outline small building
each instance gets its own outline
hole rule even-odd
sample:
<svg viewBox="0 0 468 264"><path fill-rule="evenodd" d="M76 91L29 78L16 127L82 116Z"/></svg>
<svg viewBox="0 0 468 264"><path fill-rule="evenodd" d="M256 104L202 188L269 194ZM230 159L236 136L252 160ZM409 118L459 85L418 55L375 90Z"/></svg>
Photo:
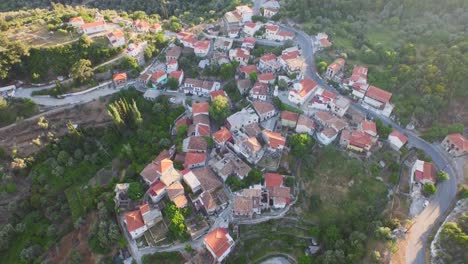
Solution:
<svg viewBox="0 0 468 264"><path fill-rule="evenodd" d="M214 44L214 49L220 51L227 51L231 49L233 44L233 40L232 39L222 38L217 38Z"/></svg>
<svg viewBox="0 0 468 264"><path fill-rule="evenodd" d="M166 188L167 194L170 200L175 204L177 208L185 208L188 204L188 202L185 196L184 189L183 185L178 181L176 181L170 185Z"/></svg>
<svg viewBox="0 0 468 264"><path fill-rule="evenodd" d="M85 23L82 17L80 16L76 17L74 17L70 18L68 24L73 27L78 28L85 24Z"/></svg>
<svg viewBox="0 0 468 264"><path fill-rule="evenodd" d="M252 37L245 37L242 42L241 48L248 50L250 50L254 48L256 43L256 38Z"/></svg>
<svg viewBox="0 0 468 264"><path fill-rule="evenodd" d="M277 60L277 59L276 55L272 54L271 52L260 57L258 67L262 72L271 72L273 73L279 71L281 67L281 65Z"/></svg>
<svg viewBox="0 0 468 264"><path fill-rule="evenodd" d="M232 61L237 61L242 66L244 66L248 64L250 57L250 51L246 49L238 48L234 49L229 50L229 59Z"/></svg>
<svg viewBox="0 0 468 264"><path fill-rule="evenodd" d="M315 132L316 126L315 122L307 116L302 114L300 114L298 119L296 127L296 133L305 133L311 136L313 136L314 132Z"/></svg>
<svg viewBox="0 0 468 264"><path fill-rule="evenodd" d="M341 82L342 77L343 79L343 74L345 63L345 59L341 58L337 58L335 61L328 66L325 75L325 77L330 80L337 82Z"/></svg>
<svg viewBox="0 0 468 264"><path fill-rule="evenodd" d="M202 40L204 41L197 41L194 45L194 52L196 56L201 57L206 57L208 54L210 50L211 46L211 41L207 40Z"/></svg>
<svg viewBox="0 0 468 264"><path fill-rule="evenodd" d="M201 102L199 103L192 103L192 116L194 117L198 115L208 115L209 113L209 103L205 102Z"/></svg>
<svg viewBox="0 0 468 264"><path fill-rule="evenodd" d="M127 75L124 71L123 73L116 73L114 74L112 79L114 87L115 88L122 88L126 86L127 84Z"/></svg>
<svg viewBox="0 0 468 264"><path fill-rule="evenodd" d="M359 124L358 129L361 131L371 136L372 137L376 137L378 136L377 131L376 123L372 121L366 120L364 120Z"/></svg>
<svg viewBox="0 0 468 264"><path fill-rule="evenodd" d="M261 7L263 8L263 16L269 18L270 18L277 14L280 8L280 5L278 1L274 0L269 0L265 2L264 2Z"/></svg>
<svg viewBox="0 0 468 264"><path fill-rule="evenodd" d="M160 181L157 181L152 184L151 185L148 191L148 193L153 203L157 203L158 202L163 198L164 198L167 193L166 191L166 187L167 187L164 183Z"/></svg>
<svg viewBox="0 0 468 264"><path fill-rule="evenodd" d="M183 140L183 152L206 152L208 148L208 144L205 138L200 136L192 136Z"/></svg>
<svg viewBox="0 0 468 264"><path fill-rule="evenodd" d="M191 169L205 166L207 160L207 156L206 153L200 153L188 152L185 157L184 168L187 169Z"/></svg>
<svg viewBox="0 0 468 264"><path fill-rule="evenodd" d="M96 22L86 23L82 25L81 26L81 30L84 34L88 35L97 33L102 32L107 30L107 26L105 21L94 21Z"/></svg>
<svg viewBox="0 0 468 264"><path fill-rule="evenodd" d="M371 148L373 144L373 141L371 135L363 131L360 131L356 130L351 133L347 147L347 149L350 149L359 152L370 151Z"/></svg>
<svg viewBox="0 0 468 264"><path fill-rule="evenodd" d="M247 93L250 89L251 85L251 83L250 79L238 79L236 83L240 94L243 95Z"/></svg>
<svg viewBox="0 0 468 264"><path fill-rule="evenodd" d="M108 34L107 35L108 41L109 39L110 45L114 48L124 46L125 46L126 42L124 34L122 31L115 31Z"/></svg>
<svg viewBox="0 0 468 264"><path fill-rule="evenodd" d="M268 130L264 130L262 133L263 137L267 145L268 150L273 151L273 152L282 150L285 146L286 142L286 138L282 137L280 133L273 132Z"/></svg>
<svg viewBox="0 0 468 264"><path fill-rule="evenodd" d="M182 53L182 48L178 46L174 45L173 47L169 49L166 53L166 61L174 60L178 60Z"/></svg>
<svg viewBox="0 0 468 264"><path fill-rule="evenodd" d="M259 117L259 121L263 121L273 117L277 113L275 108L273 104L267 102L255 101L252 104L253 107L255 111L258 115Z"/></svg>
<svg viewBox="0 0 468 264"><path fill-rule="evenodd" d="M251 73L258 73L258 70L256 65L247 65L239 67L239 71L243 78L249 78Z"/></svg>
<svg viewBox="0 0 468 264"><path fill-rule="evenodd" d="M468 141L462 134L458 133L454 133L454 134L447 135L445 138L442 142L442 146L447 152L456 157L468 154Z"/></svg>
<svg viewBox="0 0 468 264"><path fill-rule="evenodd" d="M258 81L261 83L269 84L270 85L274 84L275 80L276 80L276 76L274 74L270 73L262 73L264 74L260 74L256 77L258 77Z"/></svg>
<svg viewBox="0 0 468 264"><path fill-rule="evenodd" d="M227 229L223 228L217 228L212 231L206 235L203 241L205 246L212 255L217 262L220 263L228 256L232 249L235 243L231 236L229 234Z"/></svg>
<svg viewBox="0 0 468 264"><path fill-rule="evenodd" d="M218 131L213 134L213 138L216 144L221 147L225 145L226 142L232 142L233 139L232 134L226 127L221 127Z"/></svg>
<svg viewBox="0 0 468 264"><path fill-rule="evenodd" d="M220 178L221 177L225 182L229 176L235 176L242 180L245 176L246 177L251 170L251 167L243 161L234 153L227 148L227 153L220 159L216 162L211 165L213 169L217 174Z"/></svg>
<svg viewBox="0 0 468 264"><path fill-rule="evenodd" d="M229 99L227 93L223 90L215 90L217 91L212 91L210 94L210 98L212 102L216 97L220 96L228 99Z"/></svg>
<svg viewBox="0 0 468 264"><path fill-rule="evenodd" d="M149 30L151 31L149 32L156 33L157 33L162 31L162 27L161 24L158 23L154 23L154 24L150 26Z"/></svg>
<svg viewBox="0 0 468 264"><path fill-rule="evenodd" d="M388 103L389 103L392 96L392 93L386 91L374 86L369 86L365 95L364 99L364 103L373 107L377 109L383 110Z"/></svg>
<svg viewBox="0 0 468 264"><path fill-rule="evenodd" d="M177 60L169 60L168 62L167 60L166 67L166 72L169 74L173 72L178 70L179 65Z"/></svg>
<svg viewBox="0 0 468 264"><path fill-rule="evenodd" d="M345 97L340 95L331 101L330 105L331 111L335 114L340 117L343 117L349 108L351 104L351 101Z"/></svg>
<svg viewBox="0 0 468 264"><path fill-rule="evenodd" d="M295 128L299 118L299 114L294 112L288 111L282 111L281 114L281 125L285 127L294 128Z"/></svg>
<svg viewBox="0 0 468 264"><path fill-rule="evenodd" d="M314 95L315 89L316 91L318 86L315 81L309 78L305 78L299 82L294 84L289 93L288 98L290 101L296 104L301 105L303 104L310 98Z"/></svg>
<svg viewBox="0 0 468 264"><path fill-rule="evenodd" d="M436 174L437 170L434 164L433 163L420 160L416 160L412 168L412 175L414 176L414 180L419 183L424 184L430 183L435 184L436 182Z"/></svg>
<svg viewBox="0 0 468 264"><path fill-rule="evenodd" d="M10 85L8 86L0 87L0 97L7 98L7 97L11 97L15 95L16 87L15 85Z"/></svg>
<svg viewBox="0 0 468 264"><path fill-rule="evenodd" d="M397 130L393 130L389 135L388 137L388 141L391 147L396 150L399 150L407 143L408 139L405 135Z"/></svg>
<svg viewBox="0 0 468 264"><path fill-rule="evenodd" d="M124 221L127 227L127 230L133 239L136 239L142 236L147 230L155 225L162 220L162 216L161 212L157 209L150 209L149 204L145 204L140 206L138 210L126 213L124 219Z"/></svg>
<svg viewBox="0 0 468 264"><path fill-rule="evenodd" d="M147 21L138 19L132 22L132 27L135 31L140 32L148 32L150 28L149 23Z"/></svg>
<svg viewBox="0 0 468 264"><path fill-rule="evenodd" d="M154 87L161 87L167 83L168 77L167 73L163 71L156 71L156 72L152 74L151 81Z"/></svg>
<svg viewBox="0 0 468 264"><path fill-rule="evenodd" d="M334 129L330 127L328 127L324 129L317 134L317 138L320 143L324 145L328 145L331 143L337 138L338 132Z"/></svg>
<svg viewBox="0 0 468 264"><path fill-rule="evenodd" d="M238 130L243 127L254 123L258 123L259 121L259 117L256 113L254 109L250 108L245 108L233 114L227 118L226 125L229 129L234 130Z"/></svg>
<svg viewBox="0 0 468 264"><path fill-rule="evenodd" d="M244 24L243 32L247 35L250 36L254 36L257 31L261 28L261 24L259 23L252 22L248 22Z"/></svg>
<svg viewBox="0 0 468 264"><path fill-rule="evenodd" d="M268 96L269 90L268 84L263 83L259 82L256 82L250 92L250 97L254 100L266 101Z"/></svg>
<svg viewBox="0 0 468 264"><path fill-rule="evenodd" d="M177 80L178 80L179 87L181 85L182 85L184 78L184 74L183 70L179 70L181 71L174 71L170 72L169 77L169 78L173 78Z"/></svg>

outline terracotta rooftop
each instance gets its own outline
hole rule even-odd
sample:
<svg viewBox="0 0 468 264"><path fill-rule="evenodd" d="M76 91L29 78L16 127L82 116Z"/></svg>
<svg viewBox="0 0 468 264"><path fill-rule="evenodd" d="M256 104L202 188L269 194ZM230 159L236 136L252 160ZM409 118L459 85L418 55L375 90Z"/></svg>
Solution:
<svg viewBox="0 0 468 264"><path fill-rule="evenodd" d="M261 150L262 146L258 141L256 137L249 137L243 141L243 144L248 148L250 152L255 153Z"/></svg>
<svg viewBox="0 0 468 264"><path fill-rule="evenodd" d="M206 162L206 153L194 153L190 152L186 154L184 165L184 168L190 168L188 167L195 164L204 163Z"/></svg>
<svg viewBox="0 0 468 264"><path fill-rule="evenodd" d="M299 114L294 112L288 111L282 111L281 114L281 118L282 120L286 120L294 122L297 122L299 117Z"/></svg>
<svg viewBox="0 0 468 264"><path fill-rule="evenodd" d="M265 186L266 188L273 187L278 187L283 185L283 179L284 179L283 175L282 175L275 173L266 173L264 177L265 179Z"/></svg>
<svg viewBox="0 0 468 264"><path fill-rule="evenodd" d="M161 192L165 190L166 186L163 182L159 181L157 181L152 184L151 183L150 190L150 195L155 196L159 195Z"/></svg>
<svg viewBox="0 0 468 264"><path fill-rule="evenodd" d="M249 74L253 72L257 72L257 66L255 65L248 65L244 66L241 66L239 69L240 72L242 73Z"/></svg>
<svg viewBox="0 0 468 264"><path fill-rule="evenodd" d="M233 211L238 214L240 214L247 215L252 213L253 205L252 198L238 195L237 194L234 198L234 204Z"/></svg>
<svg viewBox="0 0 468 264"><path fill-rule="evenodd" d="M213 136L214 140L218 143L223 143L231 139L232 139L232 135L230 131L227 128L223 127L222 128L213 134Z"/></svg>
<svg viewBox="0 0 468 264"><path fill-rule="evenodd" d="M207 140L202 137L197 136L193 136L189 138L188 147L189 150L195 150L202 151L206 151L208 147Z"/></svg>
<svg viewBox="0 0 468 264"><path fill-rule="evenodd" d="M200 102L202 103L192 103L192 112L194 116L198 114L207 113L209 112L209 103L205 102Z"/></svg>
<svg viewBox="0 0 468 264"><path fill-rule="evenodd" d="M125 214L125 217L127 228L128 231L131 232L145 226L140 210L136 210Z"/></svg>
<svg viewBox="0 0 468 264"><path fill-rule="evenodd" d="M390 136L396 137L400 140L402 144L405 144L408 140L408 138L402 133L397 130L393 130L389 135ZM468 146L467 144L467 148L468 150Z"/></svg>
<svg viewBox="0 0 468 264"><path fill-rule="evenodd" d="M259 81L271 81L276 79L275 75L271 73L262 73L264 74L260 74L257 76Z"/></svg>
<svg viewBox="0 0 468 264"><path fill-rule="evenodd" d="M300 96L302 97L306 97L309 93L317 87L317 83L313 80L309 78L302 79L299 83L295 84L295 88L297 86L301 88L299 89L294 88L290 91L292 91L296 93Z"/></svg>
<svg viewBox="0 0 468 264"><path fill-rule="evenodd" d="M127 75L124 71L123 73L117 73L113 75L113 81L125 81L127 79Z"/></svg>
<svg viewBox="0 0 468 264"><path fill-rule="evenodd" d="M281 147L284 147L286 143L286 139L283 137L282 137L280 133L273 132L266 130L263 131L263 132L265 136L266 137L270 148L277 149Z"/></svg>
<svg viewBox="0 0 468 264"><path fill-rule="evenodd" d="M170 79L171 78L174 78L178 80L180 79L180 78L183 74L184 73L183 70L179 70L181 71L174 71L169 74Z"/></svg>
<svg viewBox="0 0 468 264"><path fill-rule="evenodd" d="M216 228L207 235L205 236L204 241L207 247L209 247L211 250L216 256L218 258L222 257L229 249L231 247L231 243L234 243L229 239L229 235L227 229L223 228Z"/></svg>
<svg viewBox="0 0 468 264"><path fill-rule="evenodd" d="M267 54L266 54L260 57L260 60L263 61L268 62L266 61L276 60L276 55L272 54L274 53L269 53Z"/></svg>
<svg viewBox="0 0 468 264"><path fill-rule="evenodd" d="M215 90L217 91L212 91L210 94L212 100L218 96L226 97L226 98L228 97L225 91L223 90Z"/></svg>
<svg viewBox="0 0 468 264"><path fill-rule="evenodd" d="M455 133L447 136L448 138L451 142L453 144L459 148L459 150L464 151L468 151L468 141L464 136L459 133Z"/></svg>
<svg viewBox="0 0 468 264"><path fill-rule="evenodd" d="M106 24L105 21L96 21L94 22L82 24L84 25L80 26L84 29L96 27L101 26Z"/></svg>
<svg viewBox="0 0 468 264"><path fill-rule="evenodd" d="M372 121L364 120L363 120L361 124L362 130L365 132L370 132L371 135L377 135L377 130L376 123Z"/></svg>
<svg viewBox="0 0 468 264"><path fill-rule="evenodd" d="M360 148L367 148L371 146L372 144L372 140L370 135L361 131L358 131L356 130L352 132L350 137L349 140L349 144Z"/></svg>
<svg viewBox="0 0 468 264"><path fill-rule="evenodd" d="M436 170L437 170L433 163L424 161L423 170L422 172L418 170L415 171L415 178L420 181L425 180L429 180L435 183L436 181Z"/></svg>
<svg viewBox="0 0 468 264"><path fill-rule="evenodd" d="M271 103L258 101L254 101L252 104L253 107L258 114L259 112L259 115L262 115L270 112L275 110L275 107Z"/></svg>
<svg viewBox="0 0 468 264"><path fill-rule="evenodd" d="M297 122L297 126L304 126L313 129L315 129L316 125L314 121L305 115L300 115Z"/></svg>
<svg viewBox="0 0 468 264"><path fill-rule="evenodd" d="M368 90L367 91L366 96L376 100L383 103L388 103L390 100L392 96L392 93L386 91L374 86L369 86Z"/></svg>

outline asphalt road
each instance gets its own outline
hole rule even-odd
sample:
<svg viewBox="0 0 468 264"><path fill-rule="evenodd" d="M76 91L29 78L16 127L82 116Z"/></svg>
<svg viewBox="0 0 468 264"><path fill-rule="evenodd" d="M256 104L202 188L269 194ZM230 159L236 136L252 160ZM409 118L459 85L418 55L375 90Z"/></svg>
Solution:
<svg viewBox="0 0 468 264"><path fill-rule="evenodd" d="M386 117L364 108L358 103L353 103L352 107L365 113L375 118L379 118L386 124L407 135L409 143L413 146L422 150L431 157L437 168L444 170L450 175L450 179L442 183L438 184L438 190L434 197L432 197L429 204L422 213L413 219L414 224L408 232L408 247L406 250L406 263L411 264L421 264L425 263L425 253L427 249L427 243L429 234L437 221L441 219L450 207L451 203L454 202L457 189L457 174L451 162L451 158L447 156L443 150L419 137L413 132L403 128L392 120ZM336 92L336 89L328 85L324 80L320 78L316 72L313 53L314 49L312 39L308 35L303 32L287 26L281 26L287 30L294 31L297 35L296 37L308 66L305 70L305 76L313 79L321 86L332 91Z"/></svg>

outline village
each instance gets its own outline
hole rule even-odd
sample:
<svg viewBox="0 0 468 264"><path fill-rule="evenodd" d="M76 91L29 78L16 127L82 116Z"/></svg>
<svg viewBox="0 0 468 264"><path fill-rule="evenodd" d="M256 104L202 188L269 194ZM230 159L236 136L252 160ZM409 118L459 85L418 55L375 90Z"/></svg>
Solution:
<svg viewBox="0 0 468 264"><path fill-rule="evenodd" d="M340 57L329 65L322 78L338 84L339 93L327 89L304 75L307 65L300 48L294 45L295 34L272 22L252 22L253 10L247 6L239 6L224 16L220 26L209 26L197 34L183 31L172 35L176 40L166 49L164 66L154 67L141 75L134 83L149 101L163 94L170 95L170 102L184 105L187 111L177 119L171 133L178 137L182 132L184 138L181 144L159 154L140 174L148 188L141 205L132 205L126 194L128 184L117 184L115 200L122 212L120 221L134 250L177 248L177 244L168 242L166 236L169 219L162 214L166 207L172 206L184 213L186 226L192 242L202 239L204 245L212 255L213 261L222 262L235 245L236 225L256 218L256 223L282 215L297 198L297 185L288 180L289 167L282 162L282 157L287 156L291 148L287 138L296 133L315 138L320 145L336 144L342 150L369 157L373 151L387 144L396 151L407 147L408 137L397 130L391 131L386 138L379 137L376 121L353 107L353 102L360 102L363 107L390 118L394 106L391 102L392 94L368 83L366 66L354 65L351 76L344 76L346 60ZM223 88L223 80L186 78L178 61L187 54L193 54L199 58L199 72L210 65L218 67L234 62L237 67L235 75L236 92L243 97L244 103L234 102ZM430 162L416 159L411 169L410 184L418 192L427 183L436 184L437 168ZM228 111L236 109L222 124L210 118L210 104L220 98L228 102ZM467 151L466 140L460 135L449 135L444 142L445 149L459 154ZM228 183L232 177L241 182L253 172L262 174L261 181L239 190L232 191ZM272 41L268 45L284 48L278 56L270 52L253 55L254 49L266 41ZM157 24L150 26L146 21L132 21L136 31L161 32L161 26ZM267 1L263 6L263 15L268 19L279 10L277 1ZM313 40L320 50L332 46L326 33L319 33ZM115 87L128 86L126 73L116 73L113 79ZM107 34L112 45L125 45L119 32ZM134 56L143 53L145 42L128 48L128 52ZM92 25L79 24L85 33L100 25L106 22L97 22ZM288 110L281 110L274 98L279 98ZM177 84L175 89L168 89L171 82ZM194 95L198 101L186 100Z"/></svg>
<svg viewBox="0 0 468 264"><path fill-rule="evenodd" d="M329 89L307 75L308 63L295 32L269 19L281 8L277 1L272 0L262 3L263 15L268 22L253 21L254 11L250 6L242 5L227 13L218 24L205 25L201 31L164 32L160 24L139 20L114 22L127 24L136 33L164 34L171 39L163 54L134 80L124 71L112 74L113 89L124 89L134 85L146 99L152 101L161 96L167 96L170 103L183 105L186 111L177 118L170 131L180 142L155 156L139 174L146 187L145 195L139 202L128 199L129 184L121 183L115 187L115 202L119 212L118 221L123 230L134 258L153 252L177 250L188 246L198 249L206 248L210 254L203 255L204 263L223 262L236 245L238 225L259 223L283 216L298 198L299 188L289 164L291 148L290 137L296 134L304 134L313 139L317 146L333 145L342 151L366 158L385 145L397 152L406 151L412 148L407 135L391 127L388 136L379 135L378 120L360 110L367 109L380 116L391 118L394 106L391 102L392 94L369 83L367 77L368 69L363 65L346 65L346 58L338 58L329 65L321 78L325 81L336 84L334 91ZM108 26L104 18L97 13L94 22L85 23L81 17L70 18L69 24L85 35L104 34L112 47L126 47L126 53L143 65L146 42L135 42L129 45L122 31ZM420 196L424 208L427 204L422 190L426 184L436 184L438 171L434 163L414 158L409 178L412 194ZM225 89L227 82L219 78L186 77L187 69L182 68L180 60L193 54L196 59L190 67L200 74L207 67L221 68L226 64L235 65L234 81L235 89ZM443 141L442 146L450 155L459 156L468 153L468 141L460 134L450 134ZM317 53L333 45L325 32L311 38ZM218 104L223 105L224 118L213 117L213 107ZM2 96L14 96L15 86L0 89ZM233 188L232 182L246 182L253 183L245 188ZM168 230L169 223L176 223L182 230ZM345 76L345 67L352 67L352 75Z"/></svg>

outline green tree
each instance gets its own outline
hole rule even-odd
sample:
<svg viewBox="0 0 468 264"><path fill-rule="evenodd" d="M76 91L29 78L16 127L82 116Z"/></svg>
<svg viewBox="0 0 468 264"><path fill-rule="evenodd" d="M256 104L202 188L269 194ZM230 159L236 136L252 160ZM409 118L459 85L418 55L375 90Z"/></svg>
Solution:
<svg viewBox="0 0 468 264"><path fill-rule="evenodd" d="M8 106L8 104L6 100L4 99L6 98L0 97L0 110L3 110L7 108Z"/></svg>
<svg viewBox="0 0 468 264"><path fill-rule="evenodd" d="M70 74L72 78L80 83L82 83L89 80L93 77L94 73L93 72L93 68L90 66L92 65L90 60L84 59L80 59L80 60L73 64L70 69Z"/></svg>
<svg viewBox="0 0 468 264"><path fill-rule="evenodd" d="M263 178L263 173L258 169L252 169L244 180L245 186L252 186L250 185L261 183L261 182Z"/></svg>
<svg viewBox="0 0 468 264"><path fill-rule="evenodd" d="M256 72L252 72L249 74L249 78L252 82L256 82L258 79L257 73Z"/></svg>
<svg viewBox="0 0 468 264"><path fill-rule="evenodd" d="M308 152L309 154L315 142L316 141L307 134L294 134L290 137L290 141L292 153L296 158L303 158L305 157Z"/></svg>
<svg viewBox="0 0 468 264"><path fill-rule="evenodd" d="M129 184L128 195L128 197L132 200L139 200L144 194L143 186L141 183L137 182L133 182Z"/></svg>
<svg viewBox="0 0 468 264"><path fill-rule="evenodd" d="M384 125L382 121L380 119L376 119L375 121L378 134L380 138L387 139L389 135L392 131L393 130L392 127Z"/></svg>
<svg viewBox="0 0 468 264"><path fill-rule="evenodd" d="M179 86L179 83L177 79L172 77L170 77L167 82L168 86L171 90L177 90Z"/></svg>
<svg viewBox="0 0 468 264"><path fill-rule="evenodd" d="M426 183L428 184L424 184L423 189L423 190L425 194L430 196L431 195L435 194L437 190L437 188L434 184L430 183Z"/></svg>
<svg viewBox="0 0 468 264"><path fill-rule="evenodd" d="M209 110L210 115L216 122L220 123L224 122L224 121L230 113L229 108L229 102L227 98L223 96L216 96L211 103Z"/></svg>
<svg viewBox="0 0 468 264"><path fill-rule="evenodd" d="M325 61L321 61L317 63L317 67L316 67L319 74L322 74L326 71L327 67L327 63Z"/></svg>
<svg viewBox="0 0 468 264"><path fill-rule="evenodd" d="M442 182L450 179L450 177L448 173L442 170L439 170L436 175L437 181L438 182Z"/></svg>

